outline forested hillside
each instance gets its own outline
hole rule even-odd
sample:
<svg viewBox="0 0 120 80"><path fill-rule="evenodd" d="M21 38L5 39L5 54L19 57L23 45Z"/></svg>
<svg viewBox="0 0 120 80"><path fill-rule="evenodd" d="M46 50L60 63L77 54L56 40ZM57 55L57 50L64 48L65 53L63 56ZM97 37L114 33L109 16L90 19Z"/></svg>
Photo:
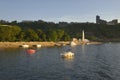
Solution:
<svg viewBox="0 0 120 80"><path fill-rule="evenodd" d="M85 32L86 38L92 41L120 41L120 24L114 25L99 24L91 23L80 23L70 22L72 23L62 22L57 23L51 22L46 22L41 20L35 21L24 21L20 22L14 21L10 22L2 20L0 20L0 41L65 41L70 40L74 37L79 38L81 38L81 33L83 29Z"/></svg>

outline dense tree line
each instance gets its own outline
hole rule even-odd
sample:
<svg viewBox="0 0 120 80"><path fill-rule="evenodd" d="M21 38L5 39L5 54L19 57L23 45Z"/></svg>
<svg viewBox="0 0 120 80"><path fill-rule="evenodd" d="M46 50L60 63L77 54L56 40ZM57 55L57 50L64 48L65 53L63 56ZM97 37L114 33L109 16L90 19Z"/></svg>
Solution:
<svg viewBox="0 0 120 80"><path fill-rule="evenodd" d="M93 41L120 41L120 24L114 25L99 24L91 23L84 23L70 22L72 23L62 22L57 23L51 22L46 22L41 20L35 21L24 21L20 22L14 21L11 22L3 20L0 20L0 33L1 31L0 37L0 41L63 41L61 40L65 41L70 40L74 37L79 38L81 38L82 33L81 33L83 29L85 32L86 38L87 38ZM9 25L10 26L5 26L5 25Z"/></svg>
<svg viewBox="0 0 120 80"><path fill-rule="evenodd" d="M30 28L26 29L24 29L24 30L17 26L5 25L0 25L0 41L12 41L10 42L15 41L56 41L54 42L59 41L66 41L70 40L70 36L66 33L65 34L64 30L59 29L55 30L49 30L46 32L42 31L41 29L37 29L35 30Z"/></svg>

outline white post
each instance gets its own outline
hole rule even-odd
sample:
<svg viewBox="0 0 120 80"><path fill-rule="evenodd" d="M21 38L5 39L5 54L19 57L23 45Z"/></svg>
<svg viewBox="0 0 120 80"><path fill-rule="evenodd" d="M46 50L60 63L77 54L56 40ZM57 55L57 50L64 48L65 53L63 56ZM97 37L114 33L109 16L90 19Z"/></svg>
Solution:
<svg viewBox="0 0 120 80"><path fill-rule="evenodd" d="M84 42L85 38L84 29L82 32L82 42Z"/></svg>

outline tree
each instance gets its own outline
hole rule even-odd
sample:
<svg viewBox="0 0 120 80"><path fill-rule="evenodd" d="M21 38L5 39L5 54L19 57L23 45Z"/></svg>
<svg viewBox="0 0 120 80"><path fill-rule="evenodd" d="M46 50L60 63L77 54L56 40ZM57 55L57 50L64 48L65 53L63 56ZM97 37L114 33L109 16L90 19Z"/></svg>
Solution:
<svg viewBox="0 0 120 80"><path fill-rule="evenodd" d="M56 29L57 35L57 40L60 41L64 34L64 30L62 30L58 29L57 31Z"/></svg>
<svg viewBox="0 0 120 80"><path fill-rule="evenodd" d="M27 29L26 33L25 40L30 41L38 41L39 39L39 38L36 32L32 29Z"/></svg>
<svg viewBox="0 0 120 80"><path fill-rule="evenodd" d="M46 36L46 34L44 32L42 35L42 41L47 41Z"/></svg>
<svg viewBox="0 0 120 80"><path fill-rule="evenodd" d="M49 32L48 30L47 37L50 42L51 41L57 41L57 34L55 30L50 30Z"/></svg>
<svg viewBox="0 0 120 80"><path fill-rule="evenodd" d="M62 38L63 41L70 41L71 39L69 35L65 33Z"/></svg>
<svg viewBox="0 0 120 80"><path fill-rule="evenodd" d="M0 26L0 33L1 31L0 37L0 41L16 41L18 39L16 37L18 36L21 30L21 28L17 26L12 26L7 25L3 26Z"/></svg>
<svg viewBox="0 0 120 80"><path fill-rule="evenodd" d="M18 41L25 41L25 32L23 31L21 31L17 38L18 38Z"/></svg>
<svg viewBox="0 0 120 80"><path fill-rule="evenodd" d="M17 25L17 21L15 21L17 20L13 21L12 20L11 25Z"/></svg>
<svg viewBox="0 0 120 80"><path fill-rule="evenodd" d="M43 31L41 29L37 29L36 32L39 37L39 40L42 41L43 41L42 34L43 36Z"/></svg>

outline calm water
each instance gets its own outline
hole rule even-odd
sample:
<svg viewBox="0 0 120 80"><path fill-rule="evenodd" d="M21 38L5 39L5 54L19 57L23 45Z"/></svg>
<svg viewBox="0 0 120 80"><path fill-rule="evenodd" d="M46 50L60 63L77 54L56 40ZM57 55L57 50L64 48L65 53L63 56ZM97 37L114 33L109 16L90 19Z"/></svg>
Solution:
<svg viewBox="0 0 120 80"><path fill-rule="evenodd" d="M37 49L37 52L34 54L30 55L26 53L26 49L0 49L0 80L120 80L120 43L114 43L108 44L107 42L106 44L94 45L88 45L72 47L68 46L60 47L54 47ZM75 57L72 59L65 59L61 58L60 53L64 52L67 49L71 49L71 51L75 53Z"/></svg>

